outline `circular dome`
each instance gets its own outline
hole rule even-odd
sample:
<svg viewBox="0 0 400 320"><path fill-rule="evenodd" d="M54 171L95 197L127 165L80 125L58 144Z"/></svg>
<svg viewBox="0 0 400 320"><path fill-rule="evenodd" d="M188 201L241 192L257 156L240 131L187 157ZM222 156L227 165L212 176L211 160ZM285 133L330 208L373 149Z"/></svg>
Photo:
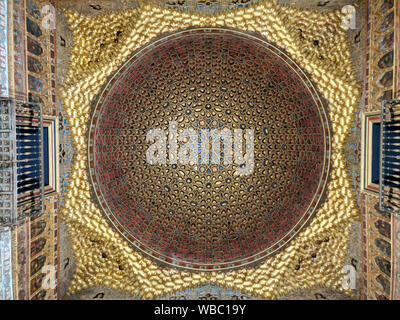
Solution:
<svg viewBox="0 0 400 320"><path fill-rule="evenodd" d="M145 255L170 266L195 270L223 270L240 267L257 261L277 251L290 241L308 221L318 205L328 177L330 150L330 136L327 116L318 94L307 76L291 58L274 45L260 38L239 31L216 28L184 30L158 39L133 54L107 83L96 101L89 132L89 170L94 192L99 204L113 228ZM232 162L223 160L228 158L222 143L220 149L210 149L209 160L214 156L217 161L202 161L201 149L203 132L227 132L243 134L242 155L250 154L252 144L254 159L253 164L236 161L239 143L233 139ZM197 134L193 150L199 150L191 162L172 161L169 157L173 149L170 138L175 127L177 135L185 129L190 129ZM159 163L149 162L146 156L153 141L164 147L166 161ZM161 133L159 140L148 141L148 134L156 129ZM177 150L183 149L187 139L178 139ZM238 174L238 168L251 167L245 174ZM230 140L224 137L220 140L229 145Z"/></svg>

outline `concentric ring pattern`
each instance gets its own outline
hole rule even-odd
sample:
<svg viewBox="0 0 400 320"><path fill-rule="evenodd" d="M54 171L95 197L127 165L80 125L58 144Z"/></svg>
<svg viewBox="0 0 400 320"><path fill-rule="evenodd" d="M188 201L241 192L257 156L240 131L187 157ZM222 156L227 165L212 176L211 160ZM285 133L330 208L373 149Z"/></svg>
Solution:
<svg viewBox="0 0 400 320"><path fill-rule="evenodd" d="M89 134L89 170L95 196L112 226L136 249L162 263L192 270L209 270L237 268L260 260L280 249L293 238L308 221L317 207L324 190L329 171L330 135L327 115L317 92L307 76L292 59L276 46L260 38L238 31L219 28L185 30L159 38L132 55L107 83L95 103ZM172 164L152 165L146 161L146 151L151 143L145 141L148 130L158 127L168 133L170 121L177 122L179 130L193 128L197 131L208 129L254 129L254 170L248 175L235 175L236 165L194 163L194 165ZM221 147L221 160L225 156Z"/></svg>

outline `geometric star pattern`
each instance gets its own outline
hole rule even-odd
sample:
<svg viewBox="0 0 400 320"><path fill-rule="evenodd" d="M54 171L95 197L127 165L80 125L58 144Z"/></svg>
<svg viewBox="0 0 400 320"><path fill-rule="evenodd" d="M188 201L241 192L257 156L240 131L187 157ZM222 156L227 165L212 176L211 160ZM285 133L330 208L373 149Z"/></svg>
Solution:
<svg viewBox="0 0 400 320"><path fill-rule="evenodd" d="M342 271L352 222L360 216L351 187L342 150L346 136L350 129L351 117L356 109L361 91L353 71L350 48L347 42L345 30L341 27L344 16L340 11L320 13L292 8L283 9L272 1L266 0L250 7L208 16L171 10L148 4L129 10L96 17L89 17L73 12L66 12L74 38L68 73L60 92L70 124L76 154L69 183L61 213L69 228L73 242L76 268L69 294L94 285L101 285L130 292L146 298L152 298L208 283L212 283L269 299L293 290L324 286L344 291L341 285ZM87 134L92 102L105 82L132 53L159 35L184 29L190 27L227 27L254 33L283 48L300 67L308 73L327 103L332 132L331 170L327 187L326 198L309 224L281 251L257 265L228 272L188 272L160 266L132 249L121 236L110 228L100 209L92 199L87 170Z"/></svg>

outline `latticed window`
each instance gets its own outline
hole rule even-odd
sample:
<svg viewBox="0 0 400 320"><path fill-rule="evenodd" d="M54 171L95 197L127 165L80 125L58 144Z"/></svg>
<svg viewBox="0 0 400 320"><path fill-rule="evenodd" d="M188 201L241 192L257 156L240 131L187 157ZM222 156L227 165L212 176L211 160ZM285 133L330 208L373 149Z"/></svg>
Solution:
<svg viewBox="0 0 400 320"><path fill-rule="evenodd" d="M1 144L0 151L1 155L0 194L0 221L9 224L13 224L27 216L32 216L40 214L42 210L43 197L46 180L49 184L49 159L48 128L44 129L40 105L18 101L14 99L3 99L1 102Z"/></svg>
<svg viewBox="0 0 400 320"><path fill-rule="evenodd" d="M385 100L382 105L382 112L380 136L380 173L379 177L380 187L380 208L391 213L400 214L400 100Z"/></svg>

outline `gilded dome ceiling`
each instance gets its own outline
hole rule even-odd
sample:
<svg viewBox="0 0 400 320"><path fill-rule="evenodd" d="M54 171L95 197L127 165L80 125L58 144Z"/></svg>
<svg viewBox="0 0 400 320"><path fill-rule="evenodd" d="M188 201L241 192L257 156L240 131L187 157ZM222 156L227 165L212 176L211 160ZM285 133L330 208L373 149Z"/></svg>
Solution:
<svg viewBox="0 0 400 320"><path fill-rule="evenodd" d="M229 269L255 262L279 250L305 225L312 215L322 195L329 169L330 140L328 120L318 94L306 74L278 47L261 39L239 31L216 28L212 29L192 29L162 37L134 53L108 82L97 100L90 125L89 142L90 173L96 197L111 225L135 247L145 254L161 262L183 268L199 270ZM225 161L228 156L224 147L210 151L209 161L204 161L200 153L202 142L206 140L205 132L253 132L254 166L244 174L238 174L238 169L248 164ZM171 155L171 133L190 128L198 135L192 146L200 152L193 162L168 161L160 164L148 163L146 153L151 143L146 139L148 132L155 128L164 131L165 154ZM248 135L242 149L248 149L250 139ZM177 148L183 148L183 141L179 141ZM235 159L238 146L234 144Z"/></svg>
<svg viewBox="0 0 400 320"><path fill-rule="evenodd" d="M201 300L294 299L400 299L400 220L398 216L396 174L399 161L395 158L399 96L399 0L360 1L356 0L98 0L91 2L76 0L0 0L0 92L0 158L5 162L0 177L0 300L109 299ZM169 314L167 310L164 302L153 314ZM236 300L236 307L247 304Z"/></svg>

